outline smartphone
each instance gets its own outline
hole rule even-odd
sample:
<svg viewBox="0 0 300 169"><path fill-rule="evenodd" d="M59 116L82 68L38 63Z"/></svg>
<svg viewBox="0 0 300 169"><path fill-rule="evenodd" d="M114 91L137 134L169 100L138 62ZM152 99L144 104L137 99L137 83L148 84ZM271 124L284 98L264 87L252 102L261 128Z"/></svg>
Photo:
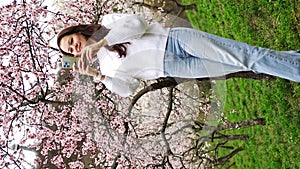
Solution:
<svg viewBox="0 0 300 169"><path fill-rule="evenodd" d="M73 69L73 64L78 62L78 61L80 57L75 57L64 55L62 58L62 68L65 69Z"/></svg>

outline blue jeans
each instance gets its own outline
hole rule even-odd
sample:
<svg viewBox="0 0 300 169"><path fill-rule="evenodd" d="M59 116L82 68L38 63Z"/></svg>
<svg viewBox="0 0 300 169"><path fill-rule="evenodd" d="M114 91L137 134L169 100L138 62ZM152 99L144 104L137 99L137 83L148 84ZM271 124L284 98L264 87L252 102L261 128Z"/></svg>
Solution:
<svg viewBox="0 0 300 169"><path fill-rule="evenodd" d="M207 33L198 30L186 28L172 28L170 31L167 43L164 61L164 66L165 76L189 78L218 77L241 71L252 71L256 73L263 73L287 79L298 82L300 82L300 53L296 53L295 51L279 51L253 46L233 40L224 38Z"/></svg>

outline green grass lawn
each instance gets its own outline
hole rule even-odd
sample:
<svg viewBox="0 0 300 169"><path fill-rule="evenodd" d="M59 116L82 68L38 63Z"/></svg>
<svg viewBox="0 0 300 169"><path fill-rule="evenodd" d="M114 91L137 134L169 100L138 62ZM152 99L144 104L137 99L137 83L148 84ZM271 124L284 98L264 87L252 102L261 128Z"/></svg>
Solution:
<svg viewBox="0 0 300 169"><path fill-rule="evenodd" d="M277 168L300 168L300 101L300 85L280 79L273 81L257 81L241 79L233 79L226 82L227 88L225 108L226 116L230 121L237 121L261 117L265 118L267 123L266 126L259 126L250 128L246 128L238 130L229 131L226 133L243 134L248 134L250 137L249 141L243 141L231 142L230 144L237 148L237 147L242 146L245 150L236 155L232 160L236 162L236 168L268 168L272 169ZM220 152L221 155L229 152ZM233 108L236 112L232 113Z"/></svg>
<svg viewBox="0 0 300 169"><path fill-rule="evenodd" d="M245 149L236 155L231 161L235 161L236 165L232 167L240 169L249 168L268 169L285 168L296 169L300 168L300 84L281 79L277 79L273 81L261 81L242 79L231 79L226 81L226 97L224 112L229 121L239 121L261 117L266 119L266 126L260 126L230 131L226 133L247 134L251 137L248 141L241 141L231 142L236 148L240 146ZM278 50L291 50L300 49L300 2L292 0L288 1L278 0L195 0L182 0L183 4L193 3L197 4L197 10L187 12L190 21L194 28L257 46L272 48ZM220 151L219 156L229 152ZM236 113L231 113L233 109Z"/></svg>

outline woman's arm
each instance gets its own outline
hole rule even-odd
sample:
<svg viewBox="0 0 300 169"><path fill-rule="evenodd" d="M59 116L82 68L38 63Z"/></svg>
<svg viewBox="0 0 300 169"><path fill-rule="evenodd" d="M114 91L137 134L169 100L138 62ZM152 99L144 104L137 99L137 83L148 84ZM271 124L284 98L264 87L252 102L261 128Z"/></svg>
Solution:
<svg viewBox="0 0 300 169"><path fill-rule="evenodd" d="M95 82L96 81L100 81L111 91L121 96L122 97L127 97L134 93L138 87L140 83L140 81L134 78L128 77L121 77L115 78L117 77L112 77L106 76L101 73L101 71L98 71L92 68L88 65L86 69L87 70L81 71L83 70L79 71L79 73L87 75L94 77ZM78 71L78 68L72 67L76 70L74 71Z"/></svg>
<svg viewBox="0 0 300 169"><path fill-rule="evenodd" d="M110 29L109 33L105 36L106 42L107 40L108 45L112 45L120 43L128 42L129 40L141 37L146 32L148 25L148 24L144 19L137 15L129 14L108 14L110 15L105 15L102 21L102 23L106 28Z"/></svg>
<svg viewBox="0 0 300 169"><path fill-rule="evenodd" d="M101 81L107 88L108 89L114 93L115 93L121 96L122 97L127 97L131 95L135 92L138 87L140 83L140 81L134 78L126 77L127 78L122 77L119 78L106 76L102 75L101 77L96 77L95 80L100 80L100 78L102 79Z"/></svg>

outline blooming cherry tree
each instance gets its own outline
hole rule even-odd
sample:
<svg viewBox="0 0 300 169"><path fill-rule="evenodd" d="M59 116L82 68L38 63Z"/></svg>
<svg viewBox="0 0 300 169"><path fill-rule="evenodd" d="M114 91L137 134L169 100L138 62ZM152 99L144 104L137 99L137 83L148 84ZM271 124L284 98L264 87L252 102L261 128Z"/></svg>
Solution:
<svg viewBox="0 0 300 169"><path fill-rule="evenodd" d="M197 120L200 116L208 117L213 107L210 100L214 95L200 92L198 83L186 86L178 85L178 81L156 81L151 86L146 83L134 97L123 99L111 93L101 84L94 83L91 78L78 75L68 70L60 70L58 74L51 71L58 69L60 58L56 46L51 43L61 28L80 23L99 23L104 13L118 12L139 13L150 20L154 17L165 18L163 7L157 9L156 14L150 14L146 4L133 1L111 0L102 1L88 0L71 0L58 2L53 9L37 0L15 2L1 8L0 47L0 122L0 168L9 168L73 168L152 168L165 167L176 168L180 167L191 168L199 166L208 161L213 161L209 154L204 151L207 147L203 140L199 140L197 135L208 118L203 118L201 122ZM36 151L35 163L30 163L24 154L25 149ZM227 128L210 127L210 132ZM12 148L13 142L18 142L17 149ZM214 119L219 119L217 114L213 114ZM217 108L219 104L215 104Z"/></svg>

